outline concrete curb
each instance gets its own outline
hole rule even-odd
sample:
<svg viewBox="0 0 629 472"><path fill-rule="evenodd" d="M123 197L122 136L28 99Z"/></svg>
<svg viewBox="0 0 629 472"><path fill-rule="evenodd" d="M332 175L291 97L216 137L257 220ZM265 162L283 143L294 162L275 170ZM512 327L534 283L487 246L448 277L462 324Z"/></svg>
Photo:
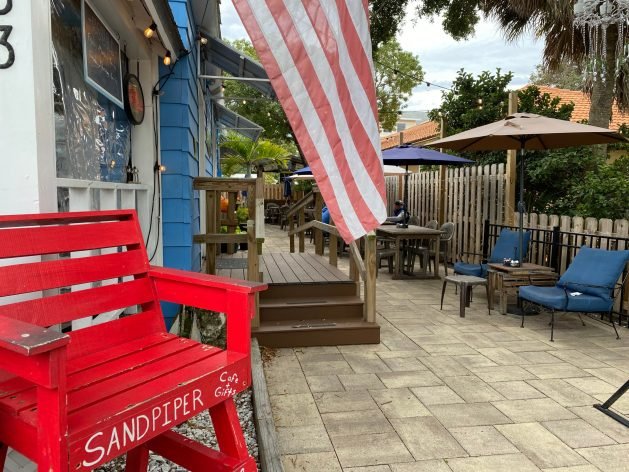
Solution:
<svg viewBox="0 0 629 472"><path fill-rule="evenodd" d="M262 472L284 472L279 451L279 446L268 393L258 341L254 337L251 348L252 380L254 417L257 435L259 458Z"/></svg>

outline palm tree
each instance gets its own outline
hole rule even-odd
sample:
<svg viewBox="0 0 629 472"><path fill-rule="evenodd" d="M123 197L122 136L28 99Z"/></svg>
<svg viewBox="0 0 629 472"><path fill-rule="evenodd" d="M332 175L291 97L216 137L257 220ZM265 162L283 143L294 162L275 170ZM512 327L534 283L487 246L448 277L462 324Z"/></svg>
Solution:
<svg viewBox="0 0 629 472"><path fill-rule="evenodd" d="M625 57L622 50L618 48L619 32L618 27L614 25L608 27L604 36L605 44L601 45L598 55L593 57L586 52L591 48L589 33L574 28L574 0L480 0L481 8L487 15L496 19L501 25L508 39L513 40L530 31L545 39L544 64L551 70L556 69L561 63L569 61L580 64L588 71L585 91L591 95L591 105L589 119L591 125L608 128L614 99L619 107L624 110L629 109L629 63ZM622 32L626 43L629 39L629 28L625 28Z"/></svg>
<svg viewBox="0 0 629 472"><path fill-rule="evenodd" d="M224 175L230 175L239 171L244 171L246 178L251 177L252 169L259 166L270 164L275 164L280 168L284 168L290 156L290 152L283 147L270 141L264 140L259 140L255 141L238 133L230 132L220 146L225 152L226 157L222 160L221 167Z"/></svg>

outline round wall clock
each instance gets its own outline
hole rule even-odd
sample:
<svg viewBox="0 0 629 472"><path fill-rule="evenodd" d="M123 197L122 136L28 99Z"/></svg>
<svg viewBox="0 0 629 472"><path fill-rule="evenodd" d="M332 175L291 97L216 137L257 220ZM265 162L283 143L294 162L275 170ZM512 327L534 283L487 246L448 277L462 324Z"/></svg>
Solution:
<svg viewBox="0 0 629 472"><path fill-rule="evenodd" d="M124 81L124 85L123 89L124 93L124 105L125 111L129 119L134 125L138 125L143 122L145 111L145 105L142 87L137 76L133 74L126 74Z"/></svg>

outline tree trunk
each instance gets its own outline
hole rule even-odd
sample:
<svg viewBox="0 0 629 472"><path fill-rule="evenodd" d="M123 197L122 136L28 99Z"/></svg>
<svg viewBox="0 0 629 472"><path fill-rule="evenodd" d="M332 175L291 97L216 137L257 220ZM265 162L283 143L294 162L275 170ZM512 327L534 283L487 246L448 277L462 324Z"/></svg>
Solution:
<svg viewBox="0 0 629 472"><path fill-rule="evenodd" d="M249 163L246 165L245 178L251 178L252 174L252 165Z"/></svg>
<svg viewBox="0 0 629 472"><path fill-rule="evenodd" d="M592 89L591 102L591 106L589 114L589 125L605 128L609 128L612 112L612 108L614 96L616 61L616 46L618 35L618 30L614 27L610 27L607 32L607 36L605 66L605 72L603 73L601 65L598 66L599 75L595 78ZM601 155L605 153L607 146L603 145L599 147Z"/></svg>

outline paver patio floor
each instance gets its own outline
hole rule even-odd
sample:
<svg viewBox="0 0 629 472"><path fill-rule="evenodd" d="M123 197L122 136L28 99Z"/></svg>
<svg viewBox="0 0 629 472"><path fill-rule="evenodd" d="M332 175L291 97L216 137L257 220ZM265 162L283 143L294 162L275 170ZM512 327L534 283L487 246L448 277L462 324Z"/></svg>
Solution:
<svg viewBox="0 0 629 472"><path fill-rule="evenodd" d="M392 280L385 269L380 270L377 285L377 309L382 343L374 345L278 349L265 368L284 467L287 472L385 472L550 471L554 472L629 471L629 429L594 409L591 404L604 400L629 378L629 329L620 329L622 340L616 340L611 329L589 321L584 328L576 316L562 315L556 327L554 343L549 341L549 314L526 317L525 327L520 329L520 319L512 315L500 315L496 310L488 317L484 290L477 290L464 318L460 318L454 287L448 287L443 311L439 311L440 280ZM277 227L267 226L265 251L288 250L288 236ZM622 414L629 415L629 397L614 405ZM338 264L342 269L347 257Z"/></svg>

